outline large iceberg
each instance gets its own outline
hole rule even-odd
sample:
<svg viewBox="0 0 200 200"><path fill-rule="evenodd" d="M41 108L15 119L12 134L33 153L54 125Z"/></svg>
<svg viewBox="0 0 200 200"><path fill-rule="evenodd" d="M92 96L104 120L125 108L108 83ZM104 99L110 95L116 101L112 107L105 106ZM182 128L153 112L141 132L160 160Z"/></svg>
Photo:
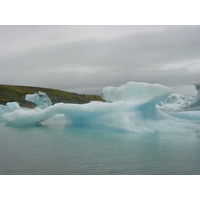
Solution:
<svg viewBox="0 0 200 200"><path fill-rule="evenodd" d="M108 102L114 102L121 101L128 102L132 102L137 104L141 104L151 102L158 103L161 101L166 101L167 97L174 91L170 88L159 84L150 84L142 82L129 82L119 87L107 87L102 90L102 95L101 93L102 98Z"/></svg>
<svg viewBox="0 0 200 200"><path fill-rule="evenodd" d="M200 131L200 124L187 118L176 116L171 112L168 112L167 107L159 105L167 105L167 98L174 92L171 88L158 84L151 84L140 82L129 82L119 87L107 87L102 90L102 96L107 102L95 102L95 101L85 104L80 105L78 104L70 104L58 103L53 105L49 105L44 109L18 109L3 115L3 118L8 125L16 125L20 126L44 124L45 122L58 116L64 116L68 123L76 125L87 126L92 126L100 128L109 128L140 133L149 132L166 132L177 131L181 132L196 131ZM200 119L200 115L199 113L195 115L195 119ZM177 110L176 113L180 113ZM30 97L34 99L33 96ZM190 111L189 115L191 115Z"/></svg>

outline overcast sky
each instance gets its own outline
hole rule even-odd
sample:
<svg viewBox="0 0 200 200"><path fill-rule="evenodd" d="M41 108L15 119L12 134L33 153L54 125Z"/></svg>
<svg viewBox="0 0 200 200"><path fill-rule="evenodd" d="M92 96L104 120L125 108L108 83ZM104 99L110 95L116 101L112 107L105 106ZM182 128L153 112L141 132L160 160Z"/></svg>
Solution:
<svg viewBox="0 0 200 200"><path fill-rule="evenodd" d="M153 83L159 83L170 87L190 85L192 81L200 81L200 26L124 26L126 25L118 26L83 26L79 25L73 26L6 26L0 25L0 84L6 84L36 86L67 90L79 93L92 94L100 94L103 87L108 86L119 86L129 81L137 81Z"/></svg>

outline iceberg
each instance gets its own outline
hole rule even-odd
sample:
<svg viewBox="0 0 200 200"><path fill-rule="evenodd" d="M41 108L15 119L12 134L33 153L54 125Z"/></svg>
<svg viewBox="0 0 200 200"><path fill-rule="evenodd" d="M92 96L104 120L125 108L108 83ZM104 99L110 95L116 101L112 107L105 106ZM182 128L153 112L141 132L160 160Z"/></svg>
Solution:
<svg viewBox="0 0 200 200"><path fill-rule="evenodd" d="M36 108L44 109L52 105L52 103L50 99L47 94L39 91L37 93L33 94L28 94L25 96L25 100L35 103L37 106Z"/></svg>
<svg viewBox="0 0 200 200"><path fill-rule="evenodd" d="M193 102L189 105L187 109L198 110L200 110L200 83L196 82L191 83L196 86L195 87L197 91L197 93L195 97Z"/></svg>
<svg viewBox="0 0 200 200"><path fill-rule="evenodd" d="M10 107L20 108L19 103L17 102L9 102L5 104Z"/></svg>
<svg viewBox="0 0 200 200"><path fill-rule="evenodd" d="M197 92L196 96L194 98L188 97L184 97L183 95L179 94L172 94L168 97L167 102L168 104L165 105L166 110L170 110L170 109L174 111L195 111L200 110L200 83L194 82L191 84L195 85ZM196 113L195 114L196 116Z"/></svg>
<svg viewBox="0 0 200 200"><path fill-rule="evenodd" d="M7 113L13 112L14 111L18 109L19 109L21 108L17 108L12 106L8 106L0 105L0 117L1 117Z"/></svg>
<svg viewBox="0 0 200 200"><path fill-rule="evenodd" d="M7 106L1 105L0 106L0 119L2 119L2 116L7 113L13 112L13 111L17 110L21 109L19 110L24 109L20 107L18 102L9 102L5 105Z"/></svg>
<svg viewBox="0 0 200 200"><path fill-rule="evenodd" d="M186 99L183 95L174 93L170 95L167 99L167 103L172 104L176 103L177 104L185 104L186 103Z"/></svg>
<svg viewBox="0 0 200 200"><path fill-rule="evenodd" d="M177 115L176 115L168 110L167 98L174 92L171 88L158 84L152 84L141 82L129 82L119 87L107 87L102 90L101 97L107 101L105 102L95 102L95 101L85 104L71 104L59 103L52 105L48 96L44 95L44 98L40 98L41 92L31 95L27 95L26 98L35 103L38 103L36 109L17 109L4 114L3 118L8 125L17 126L44 125L47 120L54 119L58 116L65 118L68 124L83 126L90 126L100 128L114 129L138 133L167 132L175 131L181 132L200 131L200 125L194 121L191 121L191 112L187 116L187 112L180 116L178 109L176 111ZM199 112L194 118L196 119L200 117ZM183 115L188 117L182 117Z"/></svg>
<svg viewBox="0 0 200 200"><path fill-rule="evenodd" d="M37 106L36 105L35 109L38 110L44 109L52 105L52 103L50 99L47 94L39 91L37 93L33 94L28 94L25 96L25 100L30 101L36 104ZM6 106L2 105L0 105L0 116L1 118L4 114L12 112L16 110L25 111L23 110L30 111L32 110L26 108L20 107L19 103L17 102L9 102L5 104L7 105Z"/></svg>
<svg viewBox="0 0 200 200"><path fill-rule="evenodd" d="M191 83L196 86L195 87L197 91L197 93L194 100L195 100L195 102L199 101L200 99L200 83L196 82Z"/></svg>
<svg viewBox="0 0 200 200"><path fill-rule="evenodd" d="M129 82L119 87L107 87L102 90L102 95L101 93L102 98L108 102L113 102L122 101L129 102L133 102L137 104L141 104L149 102L159 103L161 101L166 101L167 97L174 91L170 88L159 84L151 84L143 82Z"/></svg>
<svg viewBox="0 0 200 200"><path fill-rule="evenodd" d="M191 84L195 85L197 92L196 96L194 98L190 97L184 97L183 95L174 93L169 96L167 100L167 104L164 105L158 108L161 110L172 116L182 119L186 119L191 121L192 124L192 122L200 120L200 111L199 113L200 107L200 83L194 82Z"/></svg>

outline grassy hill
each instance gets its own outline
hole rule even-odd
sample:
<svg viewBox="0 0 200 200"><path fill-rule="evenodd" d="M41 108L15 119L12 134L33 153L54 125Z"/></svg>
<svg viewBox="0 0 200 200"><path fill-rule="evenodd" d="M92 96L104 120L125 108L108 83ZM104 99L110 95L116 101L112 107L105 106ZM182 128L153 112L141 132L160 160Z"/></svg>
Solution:
<svg viewBox="0 0 200 200"><path fill-rule="evenodd" d="M91 101L105 101L98 95L88 95L82 94L84 95L68 92L66 92L61 90L45 88L37 87L22 86L8 85L4 85L0 84L0 104L6 105L7 102L11 102L15 101L19 103L20 106L30 108L34 108L36 105L33 103L25 100L25 95L27 94L31 94L35 93L39 91L44 92L48 95L51 100L53 104L61 102L66 103L75 103L80 104L87 103Z"/></svg>

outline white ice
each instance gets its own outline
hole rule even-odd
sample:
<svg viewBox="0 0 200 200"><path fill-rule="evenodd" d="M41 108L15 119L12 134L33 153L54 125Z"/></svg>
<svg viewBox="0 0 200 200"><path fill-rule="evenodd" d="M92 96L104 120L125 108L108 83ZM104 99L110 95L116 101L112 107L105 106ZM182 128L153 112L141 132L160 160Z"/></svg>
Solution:
<svg viewBox="0 0 200 200"><path fill-rule="evenodd" d="M8 125L27 126L31 125L44 124L48 121L47 125L54 117L58 116L65 117L67 122L75 125L90 126L115 129L140 133L153 132L181 132L200 131L200 124L196 123L196 120L200 119L200 115L198 110L194 116L192 111L184 111L181 115L177 108L172 112L168 110L168 106L173 104L167 104L167 98L174 92L171 88L158 84L153 84L133 82L129 82L119 87L107 87L102 90L102 96L107 102L91 102L87 104L68 104L60 103L50 106L42 110L40 109L20 109L4 114L3 118ZM176 103L175 102L174 107L180 107L180 104ZM162 105L164 106L157 106Z"/></svg>

